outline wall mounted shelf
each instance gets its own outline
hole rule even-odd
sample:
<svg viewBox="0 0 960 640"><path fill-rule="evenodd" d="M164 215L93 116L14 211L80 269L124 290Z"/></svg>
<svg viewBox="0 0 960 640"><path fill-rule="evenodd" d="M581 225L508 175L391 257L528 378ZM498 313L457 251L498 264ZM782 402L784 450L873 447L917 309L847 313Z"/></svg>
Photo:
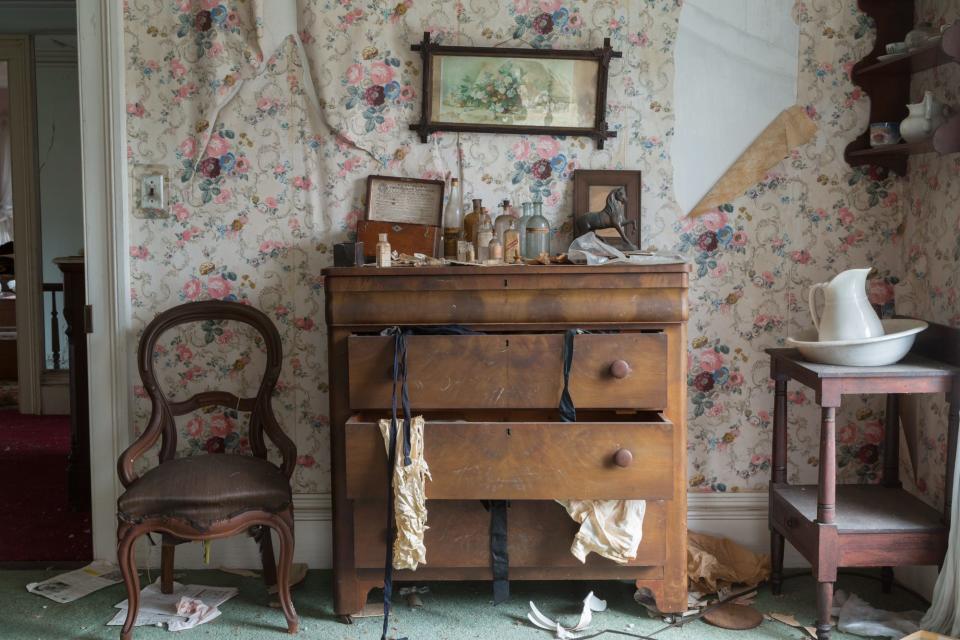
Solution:
<svg viewBox="0 0 960 640"><path fill-rule="evenodd" d="M908 114L906 105L911 102L910 86L912 74L945 65L960 63L960 21L953 24L943 33L941 38L911 52L884 60L878 60L878 56L885 55L885 44L902 41L914 25L914 2L910 0L859 0L858 6L873 19L877 31L876 44L868 56L855 65L852 72L853 82L864 90L870 98L870 122L901 122ZM847 146L844 157L851 166L872 165L882 167L902 176L906 173L908 156L933 152L946 154L960 151L960 113L957 113L936 131L930 139L915 143L906 143L875 148L870 146L869 128Z"/></svg>

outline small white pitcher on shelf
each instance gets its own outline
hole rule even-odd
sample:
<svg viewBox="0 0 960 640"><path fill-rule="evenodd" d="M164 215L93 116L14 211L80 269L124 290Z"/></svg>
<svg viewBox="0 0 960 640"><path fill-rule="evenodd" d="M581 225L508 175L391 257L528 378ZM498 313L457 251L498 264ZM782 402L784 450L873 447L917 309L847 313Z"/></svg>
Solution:
<svg viewBox="0 0 960 640"><path fill-rule="evenodd" d="M884 330L880 320L866 296L866 278L873 268L862 268L844 271L837 275L828 283L821 283L812 285L809 292L809 304L811 316L818 333L818 341L859 340L884 336ZM816 291L824 291L824 310L818 314L815 301Z"/></svg>
<svg viewBox="0 0 960 640"><path fill-rule="evenodd" d="M931 91L926 91L921 102L907 105L909 116L900 123L900 135L908 143L920 142L931 137L939 127L943 125L951 114L951 109L936 99Z"/></svg>

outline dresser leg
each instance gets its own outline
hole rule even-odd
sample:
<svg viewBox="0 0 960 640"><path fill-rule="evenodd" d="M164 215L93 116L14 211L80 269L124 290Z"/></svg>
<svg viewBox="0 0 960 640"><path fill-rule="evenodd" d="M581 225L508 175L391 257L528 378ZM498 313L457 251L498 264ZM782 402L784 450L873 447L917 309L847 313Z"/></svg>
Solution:
<svg viewBox="0 0 960 640"><path fill-rule="evenodd" d="M831 635L831 613L834 583L830 582L819 582L817 585L817 636L818 640L829 640Z"/></svg>
<svg viewBox="0 0 960 640"><path fill-rule="evenodd" d="M774 596L782 594L782 575L784 555L784 536L775 530L771 528L771 590Z"/></svg>

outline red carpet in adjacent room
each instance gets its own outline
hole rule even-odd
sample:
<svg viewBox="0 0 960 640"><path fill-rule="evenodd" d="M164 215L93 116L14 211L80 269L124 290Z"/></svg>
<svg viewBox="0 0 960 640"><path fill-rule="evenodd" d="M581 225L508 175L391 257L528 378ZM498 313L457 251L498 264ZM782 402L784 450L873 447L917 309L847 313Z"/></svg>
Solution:
<svg viewBox="0 0 960 640"><path fill-rule="evenodd" d="M73 512L67 504L67 459L70 443L69 416L20 415L16 410L1 410L0 415L0 562L31 561L66 561L89 560L92 556L89 512Z"/></svg>

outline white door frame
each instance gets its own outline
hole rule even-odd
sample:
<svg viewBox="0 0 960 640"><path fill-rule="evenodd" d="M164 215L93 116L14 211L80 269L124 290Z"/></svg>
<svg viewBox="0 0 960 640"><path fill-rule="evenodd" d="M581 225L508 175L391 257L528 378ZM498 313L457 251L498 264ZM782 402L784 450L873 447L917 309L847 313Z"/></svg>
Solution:
<svg viewBox="0 0 960 640"><path fill-rule="evenodd" d="M128 369L127 348L130 328L126 213L128 201L126 150L124 77L125 71L122 3L112 0L80 0L77 4L84 219L84 241L86 261L86 301L92 308L92 332L88 334L89 406L91 466L93 554L96 559L116 559L116 501L120 488L115 462L129 441L129 395L131 390Z"/></svg>
<svg viewBox="0 0 960 640"><path fill-rule="evenodd" d="M14 212L14 258L16 266L16 296L18 401L19 411L26 414L41 414L40 378L43 367L43 332L41 247L37 152L34 58L31 37L26 35L0 36L0 60L6 61L8 70L11 157Z"/></svg>

